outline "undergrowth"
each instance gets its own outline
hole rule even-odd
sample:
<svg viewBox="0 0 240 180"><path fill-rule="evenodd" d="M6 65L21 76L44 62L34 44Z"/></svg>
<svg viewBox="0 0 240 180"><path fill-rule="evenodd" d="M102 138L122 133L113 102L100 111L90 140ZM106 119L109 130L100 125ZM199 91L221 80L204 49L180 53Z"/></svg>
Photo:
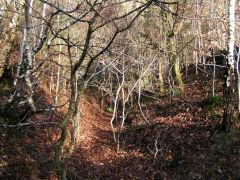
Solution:
<svg viewBox="0 0 240 180"><path fill-rule="evenodd" d="M206 117L209 113L210 115L210 119L214 120L221 117L221 111L223 103L223 101L221 97L217 96L208 96L207 98L202 101L201 106L203 109L203 113L202 115Z"/></svg>

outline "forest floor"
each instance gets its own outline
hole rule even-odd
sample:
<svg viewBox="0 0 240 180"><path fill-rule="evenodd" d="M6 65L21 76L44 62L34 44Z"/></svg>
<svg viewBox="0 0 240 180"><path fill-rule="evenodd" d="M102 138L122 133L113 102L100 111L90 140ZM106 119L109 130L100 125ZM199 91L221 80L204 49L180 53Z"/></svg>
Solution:
<svg viewBox="0 0 240 180"><path fill-rule="evenodd" d="M227 134L217 129L221 123L223 105L221 101L212 103L205 100L210 94L211 90L211 76L206 77L206 74L201 73L194 75L193 69L189 69L188 76L184 76L184 93L177 97L169 98L168 94L158 94L154 95L154 99L150 98L143 98L142 109L146 117L150 124L143 119L138 107L134 108L129 116L132 122L124 126L123 130L120 136L120 148L117 152L117 145L114 141L110 122L112 114L99 108L97 93L88 93L83 99L81 134L78 138L78 143L70 160L67 173L69 179L187 179L240 179L240 136L238 124L235 130ZM0 179L30 179L34 180L41 179L56 179L53 157L54 155L54 143L59 135L59 129L54 126L47 125L45 126L35 126L15 128L0 128ZM60 121L63 117L63 113L60 111L52 113L48 112L42 114L38 114L31 117L31 121ZM216 81L216 95L222 98L222 82ZM1 117L1 124L7 120Z"/></svg>

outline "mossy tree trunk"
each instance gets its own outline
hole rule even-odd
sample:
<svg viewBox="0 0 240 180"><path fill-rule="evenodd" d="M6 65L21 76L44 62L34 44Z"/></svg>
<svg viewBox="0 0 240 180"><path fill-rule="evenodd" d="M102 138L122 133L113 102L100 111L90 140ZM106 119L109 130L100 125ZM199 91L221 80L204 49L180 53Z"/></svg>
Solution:
<svg viewBox="0 0 240 180"><path fill-rule="evenodd" d="M178 88L182 90L183 89L183 85L182 76L180 71L179 62L177 51L177 46L175 38L176 38L176 34L180 31L182 26L182 21L178 26L178 28L176 29L172 29L171 33L168 36L167 43L168 41L169 49L169 53L170 63L172 67L172 73L175 85L174 83L174 85L178 87Z"/></svg>
<svg viewBox="0 0 240 180"><path fill-rule="evenodd" d="M179 63L177 56L176 49L176 44L174 38L175 37L171 37L169 40L170 52L170 61L172 65L172 74L174 79L175 85L181 89L182 89L183 85L182 77L180 72Z"/></svg>
<svg viewBox="0 0 240 180"><path fill-rule="evenodd" d="M145 68L141 68L143 69L142 72L139 73L142 74L146 71L146 73L142 76L141 81L141 86L146 90L151 90L152 89L151 78L151 74L148 69L148 67L143 67Z"/></svg>
<svg viewBox="0 0 240 180"><path fill-rule="evenodd" d="M87 74L89 68L92 63L92 59L86 58L87 56L87 52L89 48L91 37L93 32L92 30L92 26L97 16L95 13L95 15L89 23L88 25L88 29L86 37L86 39L83 51L79 59L76 63L73 63L71 59L72 55L71 54L71 47L69 44L68 49L68 55L71 62L71 81L70 79L71 87L71 94L70 103L67 114L61 124L61 135L57 142L56 141L55 150L55 160L56 170L59 178L63 180L67 180L67 169L68 161L72 154L74 150L75 146L75 127L72 126L71 132L72 130L70 145L70 149L64 159L61 154L61 150L67 137L67 127L70 121L72 121L72 124L75 124L79 100L85 83L85 78ZM80 77L77 80L76 75L79 70ZM77 92L76 91L76 84L80 85L79 86Z"/></svg>
<svg viewBox="0 0 240 180"><path fill-rule="evenodd" d="M72 154L74 150L76 142L75 139L76 125L75 127L76 122L76 118L78 110L78 105L81 93L82 93L84 81L83 79L78 79L78 83L77 84L79 85L78 90L76 93L76 72L71 74L71 98L70 103L67 114L61 124L61 135L57 142L56 141L55 150L55 163L57 171L58 177L63 180L66 180L67 174L67 169L68 161ZM64 159L61 154L61 150L67 137L67 127L70 121L72 125L71 132L70 147Z"/></svg>
<svg viewBox="0 0 240 180"><path fill-rule="evenodd" d="M168 54L173 78L174 80L174 84L181 92L183 89L183 85L182 76L180 72L179 61L177 51L177 45L176 40L177 36L181 30L183 25L183 19L179 19L172 14L168 13L166 13L165 19L167 30L167 43L169 54ZM173 12L174 12L174 7L170 7L169 9ZM177 11L176 13L178 13Z"/></svg>

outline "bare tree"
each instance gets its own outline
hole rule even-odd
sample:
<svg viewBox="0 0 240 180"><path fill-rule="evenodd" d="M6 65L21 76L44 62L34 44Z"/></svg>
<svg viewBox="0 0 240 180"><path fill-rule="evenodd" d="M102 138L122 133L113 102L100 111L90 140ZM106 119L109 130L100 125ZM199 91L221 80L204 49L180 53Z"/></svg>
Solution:
<svg viewBox="0 0 240 180"><path fill-rule="evenodd" d="M110 47L117 35L131 27L133 23L145 9L151 5L152 1L141 4L137 7L127 12L120 12L119 15L115 14L109 15L105 14L107 9L112 11L112 8L117 7L126 1L115 2L107 1L103 2L95 1L83 1L75 6L74 10L65 10L56 4L45 1L43 1L53 8L70 18L69 26L74 27L73 25L81 24L85 29L85 34L83 37L83 42L77 42L71 38L71 32L66 34L66 36L61 35L62 40L64 40L67 48L68 56L71 69L70 78L71 96L67 114L61 124L61 135L56 143L55 150L55 161L58 175L62 179L66 179L66 173L68 160L74 150L75 144L74 132L75 130L73 126L71 130L72 134L71 135L70 149L63 158L61 154L61 150L67 137L67 127L69 123L75 124L77 112L78 112L78 103L83 89L84 89L89 69L95 60L96 60ZM72 48L77 45L80 51L80 55L78 61L73 61L73 52ZM109 36L104 38L99 34L103 33L105 28L112 28L112 33L107 35ZM78 12L77 9L81 9L85 11ZM127 18L125 17L130 17L125 21L121 21ZM59 37L59 33L55 35ZM102 41L102 45L98 43Z"/></svg>

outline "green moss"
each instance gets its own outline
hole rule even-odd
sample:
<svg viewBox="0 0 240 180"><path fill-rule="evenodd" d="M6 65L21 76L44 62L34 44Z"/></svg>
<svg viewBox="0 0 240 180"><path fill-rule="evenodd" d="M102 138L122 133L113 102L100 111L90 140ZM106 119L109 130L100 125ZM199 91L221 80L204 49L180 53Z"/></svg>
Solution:
<svg viewBox="0 0 240 180"><path fill-rule="evenodd" d="M223 103L223 101L221 97L217 96L208 96L207 98L202 101L201 105L202 107L205 111L206 112L213 112L215 108L221 106ZM218 108L217 111L219 111Z"/></svg>
<svg viewBox="0 0 240 180"><path fill-rule="evenodd" d="M212 120L220 119L222 116L221 110L222 110L223 101L221 97L217 96L210 96L208 97L201 102L201 106L203 110L202 112L202 116L205 117L210 116L208 117Z"/></svg>
<svg viewBox="0 0 240 180"><path fill-rule="evenodd" d="M223 101L221 97L217 96L208 96L207 98L202 101L202 106L203 108L211 106L214 106L215 107L223 104Z"/></svg>

